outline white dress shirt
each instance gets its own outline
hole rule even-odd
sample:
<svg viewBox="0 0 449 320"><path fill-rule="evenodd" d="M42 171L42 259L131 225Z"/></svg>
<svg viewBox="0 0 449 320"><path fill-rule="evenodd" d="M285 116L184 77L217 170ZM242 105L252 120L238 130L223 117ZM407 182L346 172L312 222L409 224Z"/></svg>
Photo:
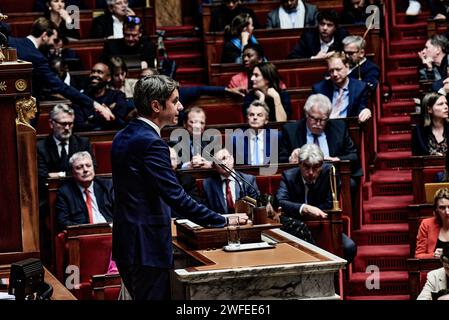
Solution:
<svg viewBox="0 0 449 320"><path fill-rule="evenodd" d="M94 183L93 181L89 187L88 186L88 191L90 195L92 203L92 205L93 223L103 223L107 222L103 215L101 213L99 209L94 191ZM82 193L84 201L86 202L86 198L85 189L83 186L78 185Z"/></svg>

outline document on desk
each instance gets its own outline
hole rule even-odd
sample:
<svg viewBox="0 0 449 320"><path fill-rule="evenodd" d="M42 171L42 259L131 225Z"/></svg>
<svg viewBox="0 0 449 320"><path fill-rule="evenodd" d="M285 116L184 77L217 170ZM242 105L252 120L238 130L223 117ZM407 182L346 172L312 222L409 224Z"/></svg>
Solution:
<svg viewBox="0 0 449 320"><path fill-rule="evenodd" d="M183 224L193 229L203 229L203 227L187 219L178 219L175 221L179 224Z"/></svg>
<svg viewBox="0 0 449 320"><path fill-rule="evenodd" d="M15 296L13 295L9 295L8 293L4 292L0 292L0 300L15 300Z"/></svg>

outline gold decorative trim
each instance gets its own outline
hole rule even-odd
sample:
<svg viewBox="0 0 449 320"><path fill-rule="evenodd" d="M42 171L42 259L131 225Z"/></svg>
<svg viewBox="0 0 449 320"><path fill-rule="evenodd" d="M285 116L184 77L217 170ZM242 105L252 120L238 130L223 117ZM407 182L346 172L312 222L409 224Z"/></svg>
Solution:
<svg viewBox="0 0 449 320"><path fill-rule="evenodd" d="M27 88L27 81L23 79L19 79L15 81L15 87L17 90L22 92L23 91Z"/></svg>
<svg viewBox="0 0 449 320"><path fill-rule="evenodd" d="M17 116L16 120L16 124L21 124L32 128L33 127L29 124L30 120L34 119L37 111L36 103L36 99L34 97L30 96L30 97L17 100L15 105L16 107Z"/></svg>
<svg viewBox="0 0 449 320"><path fill-rule="evenodd" d="M3 82L0 82L0 91L5 91L7 90L7 86L5 81L1 81Z"/></svg>

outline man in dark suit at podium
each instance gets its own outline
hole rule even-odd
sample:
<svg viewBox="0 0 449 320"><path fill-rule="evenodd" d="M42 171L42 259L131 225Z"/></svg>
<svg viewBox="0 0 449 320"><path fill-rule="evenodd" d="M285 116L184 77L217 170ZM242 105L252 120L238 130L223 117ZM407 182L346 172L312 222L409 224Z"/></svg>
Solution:
<svg viewBox="0 0 449 320"><path fill-rule="evenodd" d="M39 50L53 45L58 35L55 25L50 21L42 17L37 19L33 22L30 35L25 38L9 38L9 46L17 49L18 58L25 61L31 62L33 66L32 91L33 96L40 97L40 93L44 85L53 92L57 93L85 108L92 109L108 121L114 120L114 116L108 107L100 104L89 97L81 93L74 88L65 84L50 68L48 60Z"/></svg>
<svg viewBox="0 0 449 320"><path fill-rule="evenodd" d="M173 253L171 234L171 214L172 210L200 225L210 227L224 227L225 218L193 200L181 187L171 167L168 145L160 137L160 130L167 125L176 125L179 113L183 108L179 100L178 83L170 78L160 75L153 75L140 79L135 86L134 100L138 116L116 135L113 141L111 156L116 209L114 213L112 258L115 262L126 287L133 299L140 300L158 300L170 298L169 270L173 265Z"/></svg>

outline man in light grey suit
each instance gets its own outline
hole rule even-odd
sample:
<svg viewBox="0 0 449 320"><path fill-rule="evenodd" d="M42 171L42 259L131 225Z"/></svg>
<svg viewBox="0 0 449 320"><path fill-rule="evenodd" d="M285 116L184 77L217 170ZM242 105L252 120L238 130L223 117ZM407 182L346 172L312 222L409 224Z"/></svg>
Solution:
<svg viewBox="0 0 449 320"><path fill-rule="evenodd" d="M267 17L267 21L266 28L271 29L279 28L284 29L301 28L308 27L313 27L317 25L317 6L309 4L301 0L282 0L280 7L275 9L268 13Z"/></svg>
<svg viewBox="0 0 449 320"><path fill-rule="evenodd" d="M448 289L449 265L449 247L444 247L442 255L440 257L443 267L435 270L430 271L427 275L427 280L420 294L416 300L432 300L432 292L436 293L442 290Z"/></svg>

